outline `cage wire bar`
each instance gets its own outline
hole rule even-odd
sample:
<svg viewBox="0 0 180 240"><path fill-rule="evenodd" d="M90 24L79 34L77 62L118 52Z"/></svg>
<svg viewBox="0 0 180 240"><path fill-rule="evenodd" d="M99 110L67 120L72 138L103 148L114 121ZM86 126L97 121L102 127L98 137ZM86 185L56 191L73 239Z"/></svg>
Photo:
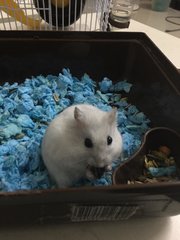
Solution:
<svg viewBox="0 0 180 240"><path fill-rule="evenodd" d="M0 0L0 30L39 30L46 31L44 30L65 31L107 31L108 19L111 4L111 0Z"/></svg>

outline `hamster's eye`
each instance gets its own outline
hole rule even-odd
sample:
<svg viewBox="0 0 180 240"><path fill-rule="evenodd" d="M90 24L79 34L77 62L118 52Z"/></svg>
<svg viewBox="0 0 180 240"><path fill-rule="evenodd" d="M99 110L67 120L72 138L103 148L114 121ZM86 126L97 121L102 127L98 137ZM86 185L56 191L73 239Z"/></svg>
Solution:
<svg viewBox="0 0 180 240"><path fill-rule="evenodd" d="M86 138L84 142L85 146L88 148L92 148L93 146L92 140L88 138Z"/></svg>
<svg viewBox="0 0 180 240"><path fill-rule="evenodd" d="M110 145L111 144L113 140L111 136L108 136L107 139L107 145Z"/></svg>

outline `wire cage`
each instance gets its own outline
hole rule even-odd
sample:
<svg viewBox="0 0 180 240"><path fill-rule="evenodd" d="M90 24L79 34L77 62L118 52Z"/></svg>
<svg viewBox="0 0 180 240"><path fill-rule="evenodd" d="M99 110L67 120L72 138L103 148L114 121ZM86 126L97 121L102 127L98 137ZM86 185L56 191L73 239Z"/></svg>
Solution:
<svg viewBox="0 0 180 240"><path fill-rule="evenodd" d="M108 16L110 9L111 4L111 0L0 0L0 30L49 30L62 31L66 30L73 31L106 31L108 22Z"/></svg>

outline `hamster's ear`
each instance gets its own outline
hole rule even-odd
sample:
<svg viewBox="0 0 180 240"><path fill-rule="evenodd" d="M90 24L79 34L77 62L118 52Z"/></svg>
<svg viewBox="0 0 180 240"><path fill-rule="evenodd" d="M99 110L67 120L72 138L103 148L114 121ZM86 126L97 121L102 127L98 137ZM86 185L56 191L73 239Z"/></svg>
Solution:
<svg viewBox="0 0 180 240"><path fill-rule="evenodd" d="M117 124L117 110L118 109L114 108L109 112L108 113L108 122L110 125L113 124Z"/></svg>
<svg viewBox="0 0 180 240"><path fill-rule="evenodd" d="M75 120L79 121L77 122L82 122L84 118L84 115L82 111L77 107L75 107L74 110L74 116Z"/></svg>

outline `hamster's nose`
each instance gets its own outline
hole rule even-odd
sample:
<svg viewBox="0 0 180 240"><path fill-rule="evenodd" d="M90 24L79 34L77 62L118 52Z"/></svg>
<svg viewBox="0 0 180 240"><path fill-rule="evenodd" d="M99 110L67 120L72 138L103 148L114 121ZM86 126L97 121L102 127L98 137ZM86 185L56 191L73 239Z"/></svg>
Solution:
<svg viewBox="0 0 180 240"><path fill-rule="evenodd" d="M106 169L105 167L97 167L91 166L90 171L91 169L91 171L95 177L95 178L99 178L98 179L102 177Z"/></svg>

